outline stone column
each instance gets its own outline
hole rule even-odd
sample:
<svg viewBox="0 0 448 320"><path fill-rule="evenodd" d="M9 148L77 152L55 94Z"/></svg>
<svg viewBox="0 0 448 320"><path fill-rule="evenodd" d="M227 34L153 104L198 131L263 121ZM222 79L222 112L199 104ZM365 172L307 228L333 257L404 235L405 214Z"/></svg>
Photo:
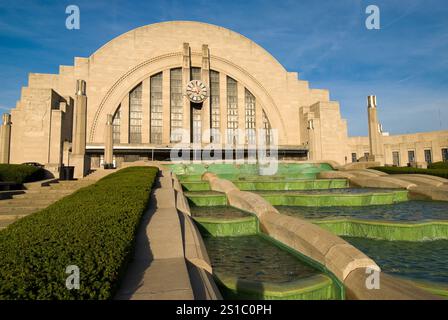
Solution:
<svg viewBox="0 0 448 320"><path fill-rule="evenodd" d="M113 164L113 118L112 114L108 114L107 116L107 120L105 128L105 132L104 145L105 143L104 152L104 164L105 168L111 167Z"/></svg>
<svg viewBox="0 0 448 320"><path fill-rule="evenodd" d="M185 90L188 83L191 79L191 61L190 48L189 43L183 43L182 74L182 78L183 90ZM183 125L184 129L188 131L189 135L188 141L190 141L191 135L191 107L190 101L187 96L185 91L183 97Z"/></svg>
<svg viewBox="0 0 448 320"><path fill-rule="evenodd" d="M75 116L73 137L72 154L75 155L84 155L86 146L86 131L87 105L86 86L86 82L83 80L77 80L76 96L75 101Z"/></svg>
<svg viewBox="0 0 448 320"><path fill-rule="evenodd" d="M308 136L308 160L316 160L315 140L314 134L315 136L314 127L314 123L313 119L309 119L307 124Z"/></svg>
<svg viewBox="0 0 448 320"><path fill-rule="evenodd" d="M368 119L369 133L370 155L372 160L379 162L383 165L384 163L384 159L382 141L382 134L381 134L377 115L376 100L376 96L368 96Z"/></svg>
<svg viewBox="0 0 448 320"><path fill-rule="evenodd" d="M8 164L9 163L10 155L10 148L11 126L11 116L12 115L4 113L2 119L2 124L0 128L0 163L4 164Z"/></svg>
<svg viewBox="0 0 448 320"><path fill-rule="evenodd" d="M49 147L50 145L48 164L59 168L62 162L61 158L62 154L61 151L62 143L61 139L62 139L63 114L63 110L51 110L50 130L49 137Z"/></svg>
<svg viewBox="0 0 448 320"><path fill-rule="evenodd" d="M76 90L74 118L73 128L72 153L70 157L70 165L75 166L74 174L74 178L78 179L83 177L90 171L90 158L86 156L85 152L86 150L86 137L87 115L87 107L86 84L85 80L77 80L77 86Z"/></svg>
<svg viewBox="0 0 448 320"><path fill-rule="evenodd" d="M203 134L207 131L210 131L211 125L211 118L210 120L211 115L210 106L211 106L210 101L210 60L209 49L207 44L202 44L202 60L201 77L202 81L207 87L209 92L208 93L209 97L203 102L202 109L202 143L206 144L210 143L210 134L207 135Z"/></svg>

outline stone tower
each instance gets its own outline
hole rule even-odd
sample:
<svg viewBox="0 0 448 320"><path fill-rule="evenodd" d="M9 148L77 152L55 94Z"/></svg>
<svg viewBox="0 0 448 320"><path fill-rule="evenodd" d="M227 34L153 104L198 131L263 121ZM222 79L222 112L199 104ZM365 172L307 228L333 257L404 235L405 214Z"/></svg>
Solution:
<svg viewBox="0 0 448 320"><path fill-rule="evenodd" d="M2 120L2 124L0 128L0 163L5 164L9 163L10 153L10 148L11 126L11 118L10 114L3 114Z"/></svg>
<svg viewBox="0 0 448 320"><path fill-rule="evenodd" d="M380 125L378 121L376 96L367 96L368 104L368 108L367 106L368 114L369 137L370 151L369 161L374 161L379 162L382 166L384 163L384 154L382 144L382 136L381 129Z"/></svg>

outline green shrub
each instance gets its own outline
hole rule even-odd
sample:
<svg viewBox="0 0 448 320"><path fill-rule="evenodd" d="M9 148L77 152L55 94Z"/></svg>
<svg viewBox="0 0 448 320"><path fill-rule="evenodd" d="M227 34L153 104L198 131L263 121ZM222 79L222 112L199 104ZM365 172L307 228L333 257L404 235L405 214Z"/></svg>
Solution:
<svg viewBox="0 0 448 320"><path fill-rule="evenodd" d="M448 179L448 169L424 169L420 168L404 167L373 167L375 168L370 168L373 169L378 170L384 172L388 174L423 174L436 176Z"/></svg>
<svg viewBox="0 0 448 320"><path fill-rule="evenodd" d="M448 163L447 161L441 162L443 161L439 162L432 163L428 165L428 169L447 169L448 171Z"/></svg>
<svg viewBox="0 0 448 320"><path fill-rule="evenodd" d="M45 178L45 169L28 165L10 164L0 164L0 181L7 182L13 182L17 184L21 184L27 182L31 182L41 180Z"/></svg>
<svg viewBox="0 0 448 320"><path fill-rule="evenodd" d="M19 220L0 232L0 299L111 299L133 249L135 234L143 213L147 205L152 185L158 169L153 167L130 167L109 175L90 186L83 188L53 204L45 209ZM80 271L80 289L68 290L64 284L69 274L64 273L68 265L77 265Z"/></svg>

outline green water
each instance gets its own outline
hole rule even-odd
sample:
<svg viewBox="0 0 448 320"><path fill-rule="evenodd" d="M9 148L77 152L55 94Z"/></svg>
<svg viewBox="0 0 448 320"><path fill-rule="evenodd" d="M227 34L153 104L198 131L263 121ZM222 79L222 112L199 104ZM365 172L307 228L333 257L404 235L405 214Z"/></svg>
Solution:
<svg viewBox="0 0 448 320"><path fill-rule="evenodd" d="M405 241L394 241L378 240L350 237L342 237L347 241L362 251L375 261L381 268L383 272L410 279L443 284L448 284L448 240L442 240L415 242Z"/></svg>
<svg viewBox="0 0 448 320"><path fill-rule="evenodd" d="M256 164L236 164L217 163L213 164L166 164L178 177L182 181L198 181L205 172L210 172L214 173L220 177L225 179L236 180L264 180L307 179L314 179L319 172L333 170L331 166L327 164L292 163L279 163L276 173L274 175L264 176L260 176L260 167Z"/></svg>
<svg viewBox="0 0 448 320"><path fill-rule="evenodd" d="M345 218L351 218L371 220L401 221L405 222L414 221L437 220L448 220L448 202L426 201L408 201L389 205L375 205L360 207L317 207L295 206L277 206L276 208L283 214L309 219Z"/></svg>
<svg viewBox="0 0 448 320"><path fill-rule="evenodd" d="M275 194L282 195L325 195L329 194L332 195L351 194L355 195L360 194L385 193L392 193L397 191L397 189L370 188L329 188L327 189L301 190L285 190L253 191L254 193L271 195Z"/></svg>
<svg viewBox="0 0 448 320"><path fill-rule="evenodd" d="M203 207L195 206L191 206L191 212L194 217L201 218L208 217L206 218L227 219L235 219L242 218L251 217L252 215L246 212L230 206L207 206Z"/></svg>
<svg viewBox="0 0 448 320"><path fill-rule="evenodd" d="M183 181L182 184L183 190L186 191L196 192L201 191L210 191L210 185L208 181L190 181L192 182L187 181Z"/></svg>
<svg viewBox="0 0 448 320"><path fill-rule="evenodd" d="M239 279L259 282L282 283L290 282L309 277L320 273L319 271L300 261L292 254L280 249L261 237L256 235L250 236L228 237L205 237L204 240L212 264L213 272L217 274L230 275Z"/></svg>
<svg viewBox="0 0 448 320"><path fill-rule="evenodd" d="M185 194L187 197L190 196L225 196L225 194L221 192L209 190L207 191L191 191L185 192Z"/></svg>
<svg viewBox="0 0 448 320"><path fill-rule="evenodd" d="M190 206L223 206L227 205L227 198L225 194L220 192L212 191L198 191L194 192L186 192L184 193L187 198L189 202Z"/></svg>
<svg viewBox="0 0 448 320"><path fill-rule="evenodd" d="M259 194L272 205L277 206L301 206L318 207L341 206L358 206L381 205L391 204L404 201L408 201L408 192L405 190L398 190L391 192L393 191L378 193L367 192L359 193L328 193L324 192L316 193L307 193L295 191L293 192L287 192L283 191L279 192L260 192Z"/></svg>
<svg viewBox="0 0 448 320"><path fill-rule="evenodd" d="M344 179L314 179L310 180L304 179L298 179L288 178L276 180L268 178L257 180L235 180L231 181L241 190L246 191L252 191L256 190L261 191L265 190L266 191L309 190L337 188L348 188L348 181Z"/></svg>

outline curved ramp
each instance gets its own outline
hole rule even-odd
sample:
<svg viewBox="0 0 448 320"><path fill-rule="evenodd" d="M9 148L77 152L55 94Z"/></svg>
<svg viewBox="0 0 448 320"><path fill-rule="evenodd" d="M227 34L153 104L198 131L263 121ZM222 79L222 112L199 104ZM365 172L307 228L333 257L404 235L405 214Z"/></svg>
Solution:
<svg viewBox="0 0 448 320"><path fill-rule="evenodd" d="M230 205L245 211L253 212L258 218L262 231L274 239L288 246L323 265L339 279L346 287L349 293L349 298L356 299L438 299L434 296L416 287L404 284L400 280L381 274L382 285L380 290L367 290L366 281L367 277L366 270L373 270L380 271L379 266L363 253L341 238L311 223L300 218L282 215L271 205L259 195L248 192L240 191L228 181L218 178L212 174L203 175L203 180L208 180L212 190L225 192Z"/></svg>
<svg viewBox="0 0 448 320"><path fill-rule="evenodd" d="M400 188L409 190L411 198L418 199L426 199L438 201L448 201L448 179L434 176L419 174L398 174L390 175L371 169L364 169L362 170L355 170L322 172L317 176L320 178L345 178L349 180L351 184L360 187L383 188Z"/></svg>

